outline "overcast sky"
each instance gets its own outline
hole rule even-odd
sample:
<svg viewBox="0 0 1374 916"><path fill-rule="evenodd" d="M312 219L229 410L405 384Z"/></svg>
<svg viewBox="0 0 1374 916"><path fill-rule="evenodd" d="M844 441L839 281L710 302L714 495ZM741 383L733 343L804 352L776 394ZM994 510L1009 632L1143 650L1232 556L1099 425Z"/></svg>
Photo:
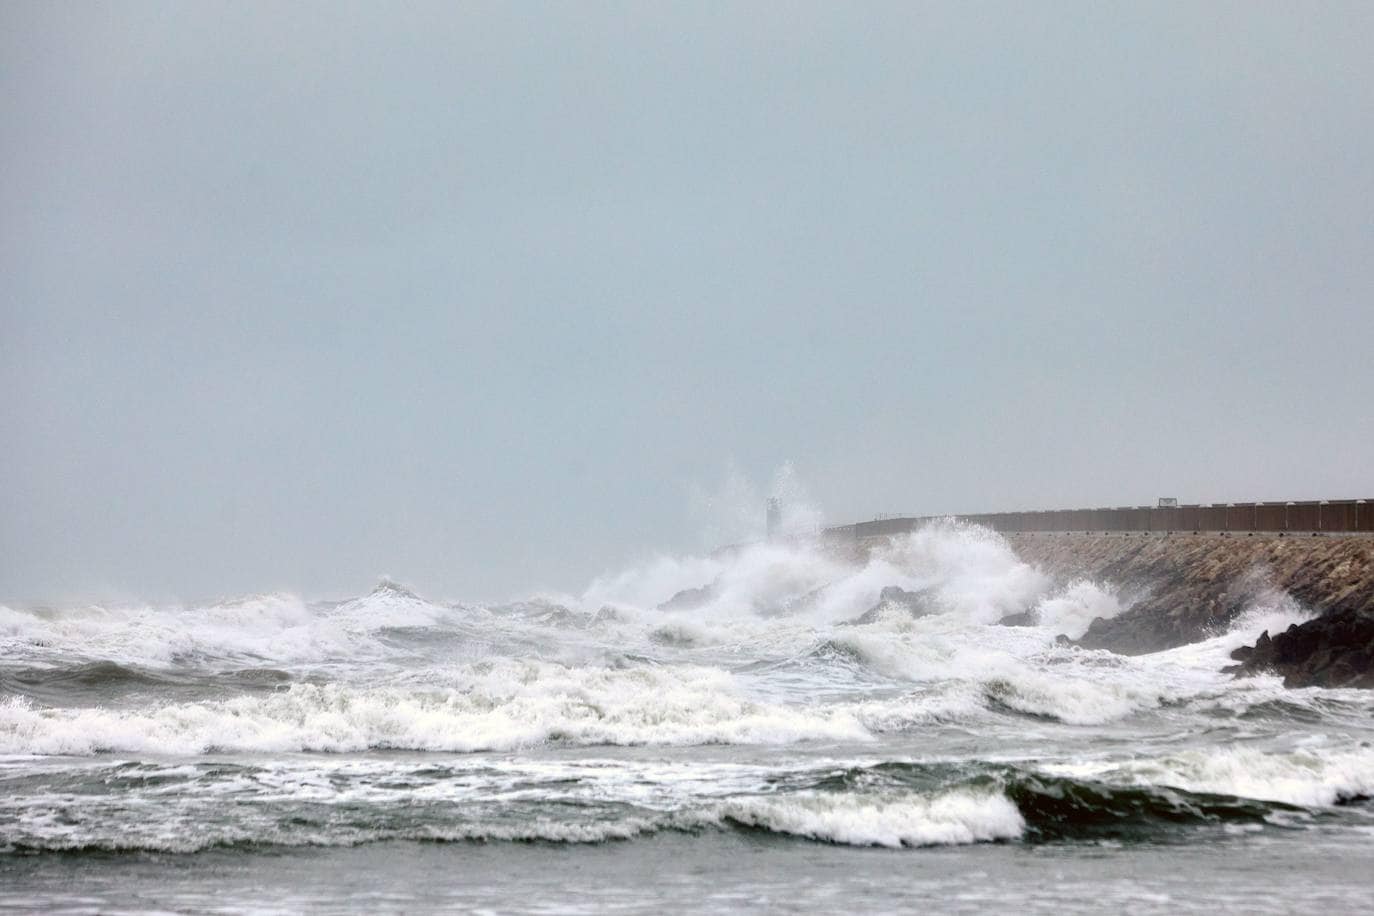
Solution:
<svg viewBox="0 0 1374 916"><path fill-rule="evenodd" d="M1374 496L1374 4L882 4L6 3L0 22L0 600L100 596L203 596L279 588L332 596L360 592L385 572L432 596L482 598L565 587L654 551L701 546L701 493L764 495L785 461L836 523L898 510L928 513L1188 501Z"/></svg>

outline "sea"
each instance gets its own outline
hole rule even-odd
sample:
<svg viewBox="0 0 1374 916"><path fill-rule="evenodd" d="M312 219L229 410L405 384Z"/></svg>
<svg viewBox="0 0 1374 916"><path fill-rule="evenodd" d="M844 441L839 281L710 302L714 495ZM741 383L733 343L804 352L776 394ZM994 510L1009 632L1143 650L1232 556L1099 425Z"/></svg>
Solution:
<svg viewBox="0 0 1374 916"><path fill-rule="evenodd" d="M1059 580L1024 561L993 531L937 522L854 560L811 542L761 543L708 556L660 556L594 581L579 594L538 594L507 603L436 600L389 580L347 601L264 593L213 602L0 606L0 912L100 913L655 912L1369 913L1374 878L1374 692L1286 688L1274 677L1235 678L1223 672L1233 649L1309 616L1289 595L1267 592L1227 628L1194 645L1131 657L1069 645L1094 619L1128 610L1139 583ZM918 611L879 598L892 586L923 596Z"/></svg>

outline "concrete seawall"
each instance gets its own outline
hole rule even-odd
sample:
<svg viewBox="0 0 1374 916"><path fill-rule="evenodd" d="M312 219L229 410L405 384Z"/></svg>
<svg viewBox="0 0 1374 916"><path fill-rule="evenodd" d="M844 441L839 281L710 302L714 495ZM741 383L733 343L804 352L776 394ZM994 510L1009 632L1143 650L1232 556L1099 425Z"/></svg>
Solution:
<svg viewBox="0 0 1374 916"><path fill-rule="evenodd" d="M1344 499L1336 500L1176 505L988 513L952 516L1002 533L1049 532L1223 533L1283 533L1374 534L1374 499ZM937 519L933 516L888 517L825 529L822 535L831 540L858 540L902 534Z"/></svg>

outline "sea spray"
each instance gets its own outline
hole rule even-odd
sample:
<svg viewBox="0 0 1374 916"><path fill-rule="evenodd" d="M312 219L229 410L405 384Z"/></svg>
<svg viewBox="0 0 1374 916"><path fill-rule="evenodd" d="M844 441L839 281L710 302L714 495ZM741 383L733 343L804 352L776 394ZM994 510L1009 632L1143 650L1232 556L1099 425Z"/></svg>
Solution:
<svg viewBox="0 0 1374 916"><path fill-rule="evenodd" d="M757 843L910 849L1014 843L1125 843L1287 835L1296 824L1338 842L1369 826L1364 800L1374 789L1374 707L1352 691L1284 691L1273 677L1238 681L1221 672L1233 647L1308 613L1285 596L1262 592L1229 629L1193 645L1133 658L1059 642L1131 607L1126 582L1055 579L1017 557L1003 537L973 526L941 521L860 554L804 538L759 543L708 556L662 557L597 579L578 595L542 594L491 606L441 600L393 582L340 602L268 594L202 604L0 608L0 839L10 852L149 850L180 853L383 843L592 844L710 843L738 835Z"/></svg>

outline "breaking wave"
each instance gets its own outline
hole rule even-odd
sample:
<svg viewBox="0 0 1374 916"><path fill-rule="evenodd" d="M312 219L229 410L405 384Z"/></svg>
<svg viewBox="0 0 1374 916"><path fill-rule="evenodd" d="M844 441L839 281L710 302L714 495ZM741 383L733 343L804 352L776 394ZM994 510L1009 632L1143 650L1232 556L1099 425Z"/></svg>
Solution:
<svg viewBox="0 0 1374 916"><path fill-rule="evenodd" d="M449 670L440 684L413 683L373 686L292 682L284 672L258 669L234 673L217 683L237 688L233 696L202 701L144 703L131 708L45 705L19 695L0 702L0 753L58 755L134 752L192 755L215 751L280 752L392 749L465 752L511 750L548 744L678 746L720 744L792 744L800 742L864 742L941 723L975 724L1000 718L1028 716L1078 727L1115 722L1180 700L1143 670L1131 677L1101 678L1091 666L1035 667L1013 657L990 662L977 678L936 678L924 686L873 698L834 696L812 677L797 690L819 691L808 703L766 698L779 693L777 671L738 675L714 667L631 663L616 667L572 666L549 662L498 660ZM821 659L827 670L844 672L846 660ZM150 682L122 671L140 686ZM862 653L849 651L848 665Z"/></svg>
<svg viewBox="0 0 1374 916"><path fill-rule="evenodd" d="M1245 747L1205 748L1162 757L1122 762L1085 762L1052 766L1049 771L1076 778L1091 778L1119 785L1140 786L1163 785L1194 793L1203 793L1245 798L1305 807L1329 806L1374 795L1374 748L1311 748L1282 753L1268 753Z"/></svg>
<svg viewBox="0 0 1374 916"><path fill-rule="evenodd" d="M0 850L138 850L190 852L212 847L352 845L382 841L589 844L738 831L768 842L903 848L971 844L1169 841L1201 831L1245 833L1364 818L1374 787L1369 698L1340 691L1284 691L1273 677L1235 681L1222 673L1231 650L1306 613L1285 596L1262 593L1230 629L1203 642L1135 658L1063 643L1130 604L1111 582L1057 582L1017 558L1000 535L964 524L933 524L860 558L813 542L755 544L704 557L663 558L596 580L580 595L546 594L489 606L435 602L387 580L368 594L342 601L310 602L288 595L261 595L202 605L0 610Z"/></svg>
<svg viewBox="0 0 1374 916"><path fill-rule="evenodd" d="M15 697L0 704L0 753L79 755L113 751L200 754L212 751L339 752L378 749L453 751L506 750L554 742L584 745L784 744L801 740L868 740L868 731L842 709L806 709L753 701L739 694L728 674L713 669L640 667L616 670L511 662L474 669L465 687L436 689L296 684L283 691L206 702L165 704L151 709L43 708Z"/></svg>
<svg viewBox="0 0 1374 916"><path fill-rule="evenodd" d="M181 817L204 818L206 826L194 832L169 832L155 822L128 823L119 817L123 804L93 805L76 818L54 816L51 798L0 800L0 812L11 822L2 849L12 852L47 850L147 850L188 853L214 847L352 845L398 839L438 842L529 842L581 844L629 841L665 832L744 831L790 841L893 848L998 843L1156 842L1186 839L1196 830L1248 831L1287 830L1336 816L1341 804L1365 799L1370 771L1367 758L1341 777L1329 770L1303 782L1323 789L1284 800L1173 784L1132 781L1108 772L1092 778L1063 775L1054 765L956 764L892 762L812 773L760 773L777 791L727 795L712 801L682 794L682 783L645 784L674 774L644 771L635 779L599 789L556 767L539 782L538 769L520 776L523 794L510 795L511 774L473 774L459 794L445 784L449 774L415 769L397 776L390 791L363 788L336 795L319 789L345 774L297 773L296 791L239 768L186 768L122 780L135 797L173 805ZM552 807L540 807L534 792L579 789ZM645 799L663 791L676 800L646 807ZM1289 758L1266 762L1275 767L1302 766ZM227 791L236 801L226 809L217 799ZM1164 775L1176 764L1155 760ZM193 784L202 795L184 791Z"/></svg>
<svg viewBox="0 0 1374 916"><path fill-rule="evenodd" d="M1026 824L1015 804L1002 793L954 790L930 796L911 794L893 796L835 795L816 794L781 798L756 798L725 802L714 811L715 818L724 823L791 836L844 845L902 847L967 844L1020 838Z"/></svg>

